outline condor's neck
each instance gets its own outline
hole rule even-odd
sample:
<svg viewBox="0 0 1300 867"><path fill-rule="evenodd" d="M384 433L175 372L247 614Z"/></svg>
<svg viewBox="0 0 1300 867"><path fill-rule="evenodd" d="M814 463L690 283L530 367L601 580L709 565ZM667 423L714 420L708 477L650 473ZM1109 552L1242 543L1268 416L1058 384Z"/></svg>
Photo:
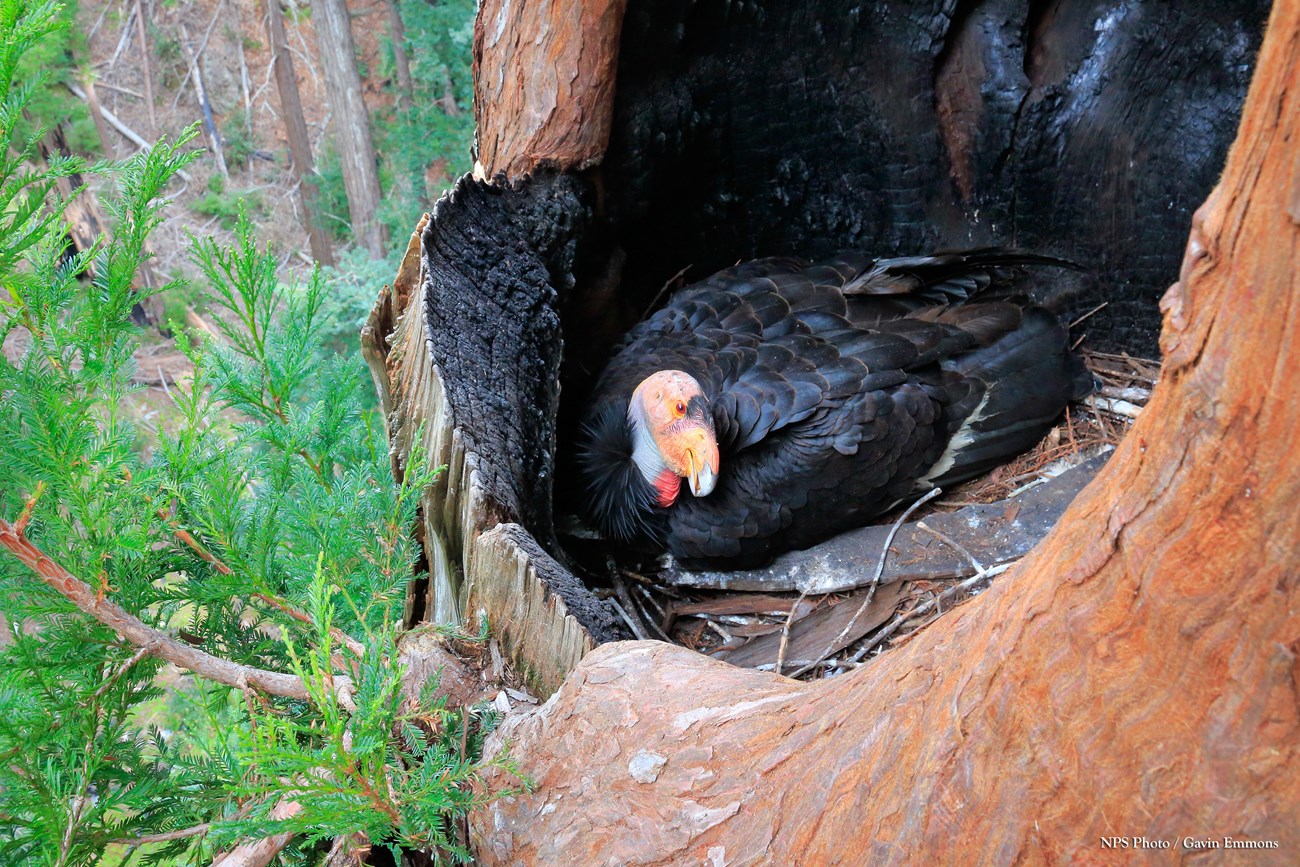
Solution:
<svg viewBox="0 0 1300 867"><path fill-rule="evenodd" d="M681 478L666 465L659 449L640 415L632 410L628 410L627 421L632 447L631 459L643 481L650 485L655 491L656 505L665 508L672 506L680 492Z"/></svg>
<svg viewBox="0 0 1300 867"><path fill-rule="evenodd" d="M588 427L589 437L583 457L589 481L589 504L592 515L607 535L625 542L650 539L658 542L662 531L662 514L659 510L662 494L658 486L647 481L634 457L634 435L626 414L626 403L611 403L598 410Z"/></svg>

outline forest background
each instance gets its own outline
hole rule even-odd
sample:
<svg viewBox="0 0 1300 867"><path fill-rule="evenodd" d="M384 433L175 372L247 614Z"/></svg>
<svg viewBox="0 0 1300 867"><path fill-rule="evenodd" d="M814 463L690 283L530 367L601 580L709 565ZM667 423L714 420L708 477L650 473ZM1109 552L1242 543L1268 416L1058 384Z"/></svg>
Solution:
<svg viewBox="0 0 1300 867"><path fill-rule="evenodd" d="M389 281L417 219L458 176L472 169L473 120L470 57L476 3L471 0L331 0L349 15L352 52L334 39L323 54L312 2L292 0L277 6L309 147L306 184L315 188L315 202L305 202L291 150L290 112L272 60L271 9L263 0L83 0L63 5L58 14L69 26L40 46L27 62L47 75L24 115L28 125L59 131L64 149L92 160L126 158L163 136L174 137L192 124L200 124L198 159L163 192L169 204L150 240L154 283L193 275L190 234L230 241L241 205L288 274L305 275L319 259L333 288L326 312L328 337L355 346L355 336L374 299L375 287ZM357 122L369 125L378 192L367 208L382 228L383 246L367 248L350 210L338 130ZM168 332L171 321L203 330L202 285L187 282L152 301L158 332ZM161 390L162 378L184 374L185 358L163 334L145 336L144 351L153 361L141 365L136 381ZM365 114L350 116L327 84L329 64L356 69ZM313 228L325 237L327 255L317 255L308 239ZM109 182L89 177L92 196Z"/></svg>

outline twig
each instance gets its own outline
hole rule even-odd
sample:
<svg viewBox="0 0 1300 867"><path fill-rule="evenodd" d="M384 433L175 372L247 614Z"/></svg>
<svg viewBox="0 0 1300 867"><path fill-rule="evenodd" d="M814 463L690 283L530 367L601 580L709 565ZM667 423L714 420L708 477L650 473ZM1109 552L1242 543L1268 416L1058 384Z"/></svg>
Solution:
<svg viewBox="0 0 1300 867"><path fill-rule="evenodd" d="M210 823L202 823L194 826L173 831L139 836L134 838L123 838L109 841L104 845L109 846L118 845L132 847L172 841L190 837L206 835L211 827Z"/></svg>
<svg viewBox="0 0 1300 867"><path fill-rule="evenodd" d="M150 126L150 133L155 135L158 128L153 93L153 87L149 47L146 32L142 0L135 0L136 20L141 53L141 61Z"/></svg>
<svg viewBox="0 0 1300 867"><path fill-rule="evenodd" d="M112 3L104 3L100 14L96 21L85 38L87 44L93 41L104 21L108 13L112 7Z"/></svg>
<svg viewBox="0 0 1300 867"><path fill-rule="evenodd" d="M707 627L716 632L727 644L735 640L733 636L719 624L710 619L704 619L703 621Z"/></svg>
<svg viewBox="0 0 1300 867"><path fill-rule="evenodd" d="M869 651L892 635L905 622L928 612L937 605L950 598L960 591L967 589L982 581L1007 571L1015 562L1010 562L991 567L955 585L910 611L898 616L863 645L848 661L858 663Z"/></svg>
<svg viewBox="0 0 1300 867"><path fill-rule="evenodd" d="M634 635L641 640L647 640L650 636L641 624L633 623L632 617L638 610L631 596L621 575L615 571L613 578L614 588L618 602L621 602L624 610L624 616L633 630Z"/></svg>
<svg viewBox="0 0 1300 867"><path fill-rule="evenodd" d="M807 589L801 591L799 597L791 607L784 622L782 627L777 659L774 670L778 675L783 672L789 637L790 629L796 613L807 596Z"/></svg>
<svg viewBox="0 0 1300 867"><path fill-rule="evenodd" d="M637 602L638 608L645 621L659 636L661 640L672 643L672 639L660 624L667 622L667 613L653 598L649 591L643 586L638 585L637 589L640 591L640 596L644 599L646 604L642 604L636 595L632 595L633 600ZM660 620L656 622L647 606L652 606L659 612Z"/></svg>
<svg viewBox="0 0 1300 867"><path fill-rule="evenodd" d="M157 513L171 528L175 536L189 547L204 560L209 563L222 575L232 575L234 570L214 555L187 531L179 526L179 522L163 509L159 509ZM267 593L254 593L253 596L294 619L312 626L314 622L308 614L292 606L286 601ZM328 634L359 658L364 658L365 646L336 627L331 627Z"/></svg>
<svg viewBox="0 0 1300 867"><path fill-rule="evenodd" d="M250 92L249 80L242 33L238 33L235 40L238 51L241 83L245 109L244 120L247 133L251 142L253 138L253 120L254 116ZM254 161L250 158L246 163L251 175L254 170Z"/></svg>
<svg viewBox="0 0 1300 867"><path fill-rule="evenodd" d="M663 284L647 306L642 315L642 319L646 318L654 309L673 283L680 279L694 265L688 264L667 280Z"/></svg>
<svg viewBox="0 0 1300 867"><path fill-rule="evenodd" d="M136 10L134 6L129 10L127 20L121 32L119 42L113 55L109 63L110 70L114 67L126 45L129 39L136 14Z"/></svg>
<svg viewBox="0 0 1300 867"><path fill-rule="evenodd" d="M1099 398L1094 395L1092 399L1094 408L1103 412L1131 419L1137 419L1143 408L1123 399L1104 397Z"/></svg>
<svg viewBox="0 0 1300 867"><path fill-rule="evenodd" d="M968 559L974 567L977 573L984 571L984 566L963 546L955 540L938 530L928 525L923 520L917 522L917 527L933 535L942 542L950 546Z"/></svg>
<svg viewBox="0 0 1300 867"><path fill-rule="evenodd" d="M1101 310L1108 306L1109 301L1103 302L1079 317L1070 323L1069 328L1073 328L1086 320Z"/></svg>
<svg viewBox="0 0 1300 867"><path fill-rule="evenodd" d="M160 364L156 366L160 379L160 383L168 399L175 403L175 399L171 393L168 386L166 375Z"/></svg>
<svg viewBox="0 0 1300 867"><path fill-rule="evenodd" d="M1100 390L1100 394L1105 397L1134 402L1139 400L1144 404L1150 399L1151 389L1134 386L1120 387L1105 384Z"/></svg>
<svg viewBox="0 0 1300 867"><path fill-rule="evenodd" d="M141 100L145 100L145 95L135 90L120 85L116 85L100 78L96 83L96 87L100 87L130 96Z"/></svg>
<svg viewBox="0 0 1300 867"><path fill-rule="evenodd" d="M13 526L16 533L20 535L24 534L30 520L31 515L36 504L44 493L46 485L44 481L39 481L32 494L25 502L19 517Z"/></svg>
<svg viewBox="0 0 1300 867"><path fill-rule="evenodd" d="M200 69L202 46L196 51L191 51L190 68L206 134L212 147L212 152L218 169L223 176L228 177L229 173L224 157L221 137L215 123L215 117L210 103L207 98ZM189 49L190 42L187 28L181 24L182 43Z"/></svg>
<svg viewBox="0 0 1300 867"><path fill-rule="evenodd" d="M254 598L264 602L292 618L309 625L314 625L313 619L306 613L295 608L285 601L269 594L261 593L253 593ZM330 636L344 646L358 658L365 658L365 646L336 627L331 627L329 631Z"/></svg>
<svg viewBox="0 0 1300 867"><path fill-rule="evenodd" d="M141 646L119 669L110 675L105 681L82 705L86 706L99 699L110 687L149 653L149 647Z"/></svg>
<svg viewBox="0 0 1300 867"><path fill-rule="evenodd" d="M795 665L811 665L812 667L833 668L845 667L847 664L839 660L824 659L819 661L805 660L791 660L788 664ZM762 671L776 671L776 663L764 663L753 666L753 670Z"/></svg>
<svg viewBox="0 0 1300 867"><path fill-rule="evenodd" d="M898 519L891 528L885 539L877 567L869 586L868 592L856 611L840 632L827 646L826 650L821 653L814 662L798 669L789 676L795 679L810 670L818 663L830 656L837 644L847 636L859 617L863 614L873 599L884 570L889 550L896 533L911 515L922 505L940 495L942 488L935 487L911 504Z"/></svg>
<svg viewBox="0 0 1300 867"><path fill-rule="evenodd" d="M152 150L152 145L127 126L114 114L100 103L99 111L103 118L120 133L131 142L146 152ZM86 92L73 82L65 81L64 86L76 96L89 104L90 100ZM193 177L183 170L177 170L176 174L188 183L193 181Z"/></svg>
<svg viewBox="0 0 1300 867"><path fill-rule="evenodd" d="M648 636L643 627L633 621L629 615L619 603L617 599L608 599L609 602L628 626L638 640L647 640Z"/></svg>
<svg viewBox="0 0 1300 867"><path fill-rule="evenodd" d="M205 49L215 26L224 7L224 0L216 4L212 18L198 47L195 52L196 56L201 56ZM189 80L192 69L186 73L177 89L171 108L175 110ZM184 40L188 43L188 36L184 36Z"/></svg>
<svg viewBox="0 0 1300 867"><path fill-rule="evenodd" d="M146 648L150 654L213 681L241 689L251 686L273 695L304 700L311 698L305 683L299 676L244 665L198 650L145 623L109 599L100 597L94 587L70 573L32 543L18 526L0 518L0 544L36 573L46 584L69 600L83 612L93 617L136 646ZM352 679L346 676L337 676L337 692L341 705L350 710L354 708Z"/></svg>

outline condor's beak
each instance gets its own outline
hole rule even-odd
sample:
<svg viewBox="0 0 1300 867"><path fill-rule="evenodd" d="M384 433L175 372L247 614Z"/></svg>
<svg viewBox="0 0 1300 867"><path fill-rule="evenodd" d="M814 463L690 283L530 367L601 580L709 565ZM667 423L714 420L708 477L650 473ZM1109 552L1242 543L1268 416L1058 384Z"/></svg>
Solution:
<svg viewBox="0 0 1300 867"><path fill-rule="evenodd" d="M707 496L713 491L717 481L717 472L719 457L717 446L711 436L699 447L687 450L688 473L687 477L692 494L697 497Z"/></svg>

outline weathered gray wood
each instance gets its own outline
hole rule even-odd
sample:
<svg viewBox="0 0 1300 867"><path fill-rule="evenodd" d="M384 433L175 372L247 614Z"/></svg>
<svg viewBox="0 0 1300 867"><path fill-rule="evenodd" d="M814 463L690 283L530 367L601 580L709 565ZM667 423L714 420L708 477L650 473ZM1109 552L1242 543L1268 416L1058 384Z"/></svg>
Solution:
<svg viewBox="0 0 1300 867"><path fill-rule="evenodd" d="M660 578L674 585L707 589L761 591L798 591L814 595L846 591L871 582L891 527L874 525L847 532L812 548L783 554L768 567L752 570L690 572L673 566L660 573ZM1049 532L1071 501L1103 464L1106 457L1099 455L1011 499L926 517L923 523L956 540L987 567L1022 557ZM895 535L879 581L885 584L908 579L971 577L976 571L970 560L918 525L919 521L902 525Z"/></svg>
<svg viewBox="0 0 1300 867"><path fill-rule="evenodd" d="M827 606L792 624L789 629L782 673L787 674L813 660L836 653L883 624L893 615L903 593L903 584L896 583L879 586L869 604L861 612L864 590L832 606ZM732 652L714 656L733 665L744 667L755 667L774 664L780 656L781 631L777 631L758 637Z"/></svg>

